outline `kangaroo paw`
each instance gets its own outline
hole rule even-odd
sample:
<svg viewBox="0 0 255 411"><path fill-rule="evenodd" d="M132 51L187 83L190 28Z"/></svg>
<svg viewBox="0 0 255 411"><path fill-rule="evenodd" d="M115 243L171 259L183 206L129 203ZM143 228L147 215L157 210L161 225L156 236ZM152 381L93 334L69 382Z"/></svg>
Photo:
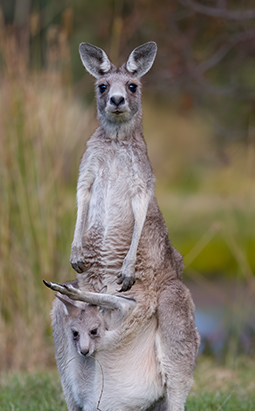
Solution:
<svg viewBox="0 0 255 411"><path fill-rule="evenodd" d="M72 249L71 253L70 262L73 268L77 273L81 273L86 271L91 267L92 263L93 263L92 258L86 257L84 256L84 252L81 247L79 247L73 246Z"/></svg>
<svg viewBox="0 0 255 411"><path fill-rule="evenodd" d="M119 292L123 292L128 291L132 287L136 280L134 276L130 276L126 275L121 272L120 273L117 277L118 279L117 284L122 284L122 286Z"/></svg>

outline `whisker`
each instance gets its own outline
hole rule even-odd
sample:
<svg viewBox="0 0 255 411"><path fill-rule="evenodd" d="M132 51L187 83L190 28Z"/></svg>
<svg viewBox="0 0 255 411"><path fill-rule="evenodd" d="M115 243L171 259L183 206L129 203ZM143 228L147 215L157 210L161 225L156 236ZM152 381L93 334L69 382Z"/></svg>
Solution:
<svg viewBox="0 0 255 411"><path fill-rule="evenodd" d="M97 405L97 409L98 411L102 411L99 407L103 393L104 389L104 377L103 368L99 360L96 358L92 356L89 356L94 359L98 362L98 363L100 367L102 376L102 386L101 391Z"/></svg>
<svg viewBox="0 0 255 411"><path fill-rule="evenodd" d="M97 409L98 411L102 411L99 407L102 397L104 389L104 375L103 368L99 360L93 356L91 355L90 357L97 361L100 367L101 372L102 376L102 386L100 394L97 405ZM77 355L69 359L64 368L65 371L66 367L70 364L70 362L76 358L79 358L79 355Z"/></svg>
<svg viewBox="0 0 255 411"><path fill-rule="evenodd" d="M70 362L76 358L79 358L79 355L75 355L77 356L72 357L66 364L64 367L64 371L65 370L67 366L68 366Z"/></svg>

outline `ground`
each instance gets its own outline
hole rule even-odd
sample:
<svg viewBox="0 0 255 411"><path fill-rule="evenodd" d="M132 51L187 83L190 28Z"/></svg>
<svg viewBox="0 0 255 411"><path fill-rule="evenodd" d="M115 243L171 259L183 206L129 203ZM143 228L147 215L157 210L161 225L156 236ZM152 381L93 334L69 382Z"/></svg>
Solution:
<svg viewBox="0 0 255 411"><path fill-rule="evenodd" d="M186 407L186 411L255 411L255 364L254 360L250 358L242 357L235 359L232 358L228 366L218 365L215 359L203 357L200 357L195 371L195 382L187 401ZM0 373L0 407L1 411L52 411L54 410L63 411L67 410L61 388L59 376L56 370L51 370L42 372Z"/></svg>

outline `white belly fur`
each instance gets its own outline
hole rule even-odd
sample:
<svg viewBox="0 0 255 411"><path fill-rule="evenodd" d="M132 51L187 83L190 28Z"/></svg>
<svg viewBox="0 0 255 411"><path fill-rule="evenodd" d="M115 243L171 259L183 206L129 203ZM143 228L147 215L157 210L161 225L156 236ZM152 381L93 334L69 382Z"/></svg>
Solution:
<svg viewBox="0 0 255 411"><path fill-rule="evenodd" d="M99 224L103 228L104 232L110 231L111 229L120 225L133 224L133 215L130 198L128 181L115 181L109 182L98 177L95 181L93 185L89 208L89 212L87 226L88 230Z"/></svg>
<svg viewBox="0 0 255 411"><path fill-rule="evenodd" d="M99 408L104 411L111 411L115 410L122 411L126 411L145 410L151 404L163 395L164 389L162 378L156 358L155 347L156 320L152 321L148 329L144 331L142 336L140 335L120 348L113 351L109 350L97 354L97 358L102 366L104 377L104 385L103 392ZM102 388L102 373L97 363L96 391L99 399Z"/></svg>

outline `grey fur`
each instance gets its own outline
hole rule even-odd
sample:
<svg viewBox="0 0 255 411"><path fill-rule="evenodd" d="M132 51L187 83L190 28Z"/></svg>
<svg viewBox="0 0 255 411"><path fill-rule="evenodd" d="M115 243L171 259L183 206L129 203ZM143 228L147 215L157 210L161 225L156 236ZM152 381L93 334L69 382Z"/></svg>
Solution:
<svg viewBox="0 0 255 411"><path fill-rule="evenodd" d="M117 289L119 283L126 297L137 302L131 313L120 322L110 346L98 351L97 358L103 363L106 375L106 383L102 406L103 411L117 410L126 411L148 410L153 411L183 411L186 398L193 381L192 377L199 346L199 337L194 320L194 305L189 291L181 282L183 265L181 254L173 248L168 238L168 233L154 194L154 179L142 131L141 85L140 77L148 71L155 58L156 46L151 42L139 47L132 52L127 62L118 69L110 63L106 54L93 46L82 46L81 58L88 71L97 78L96 85L97 108L100 125L88 142L80 165L77 192L78 211L70 261L76 271L81 292L97 293L106 285L109 295L119 295Z"/></svg>
<svg viewBox="0 0 255 411"><path fill-rule="evenodd" d="M46 285L56 291L60 291L63 297L58 293L53 303L53 308L51 312L55 351L56 360L61 379L62 386L68 408L69 411L96 411L102 384L102 373L95 359L100 351L109 350L109 348L116 337L114 331L121 323L125 317L131 313L132 309L128 311L122 301L127 301L127 306L134 308L134 302L121 297L108 296L121 301L119 305L115 300L111 308L109 308L109 303L106 295L106 300L102 299L102 295L98 294L97 306L84 302L80 302L83 298L90 300L89 292L87 295L81 295L78 288L77 279L62 286L58 284L45 282ZM75 299L79 298L79 302L69 299L68 294ZM111 399L107 395L107 403L111 404ZM92 295L91 298L95 302L96 295Z"/></svg>
<svg viewBox="0 0 255 411"><path fill-rule="evenodd" d="M97 47L87 43L81 43L79 47L79 52L84 65L89 73L98 79L101 75L105 74L110 71L111 67L111 64L105 52L101 49Z"/></svg>
<svg viewBox="0 0 255 411"><path fill-rule="evenodd" d="M156 56L157 50L157 46L155 42L148 42L138 47L133 50L133 51L130 55L128 60L126 64L126 68L129 73L130 71L130 74L134 74L139 78L141 77L149 71L153 63Z"/></svg>
<svg viewBox="0 0 255 411"><path fill-rule="evenodd" d="M69 302L75 300L77 309L79 308L83 308L84 302L91 305L100 307L104 310L104 319L107 324L107 318L109 317L111 322L114 323L115 328L119 326L123 322L125 318L129 316L135 308L136 304L135 300L127 298L120 296L110 295L105 293L106 286L100 293L96 293L85 291L81 292L78 287L77 280L67 283L63 285L56 283L43 280L45 285L53 290L58 292L67 297ZM65 303L67 309L68 311L68 305L65 301L61 301ZM72 304L71 309L74 308ZM57 297L61 300L59 296Z"/></svg>
<svg viewBox="0 0 255 411"><path fill-rule="evenodd" d="M63 294L64 299L58 294L53 304L52 321L56 359L61 379L63 389L69 411L96 411L102 385L102 372L104 376L103 395L101 399L100 409L107 411L117 410L126 411L134 411L138 410L155 411L183 410L184 404L192 382L192 376L194 364L194 348L196 353L199 342L197 334L192 338L194 334L194 307L188 289L177 279L159 295L159 307L169 308L163 312L160 308L157 320L154 315L146 325L141 324L140 332L123 341L121 333L123 323L127 317L132 316L132 312L135 307L135 302L119 296L105 295L80 291L77 287L77 280L66 285L44 282L48 287ZM97 367L96 360L100 362L103 371ZM73 336L73 331L79 335L79 339ZM92 301L99 306L88 304ZM90 332L97 330L96 336Z"/></svg>
<svg viewBox="0 0 255 411"><path fill-rule="evenodd" d="M155 58L156 46L152 41L137 48L131 53L127 63L117 70L113 65L107 73L99 77L96 83L98 117L101 124L89 140L80 165L77 193L78 213L70 261L77 273L88 272L82 279L92 281L95 291L101 288L107 275L106 283L109 287L108 276L119 274L119 278L122 283L122 291L127 291L139 276L141 270L145 272L149 269L160 270L164 267L170 272L174 270L173 279L177 271L181 277L182 265L181 257L168 241L168 233L154 194L154 177L147 154L147 150L142 131L141 83L138 77L130 74L126 67L134 64L140 75L149 69ZM82 43L83 52L81 56L84 65L89 72L99 73L103 51L93 46ZM112 99L123 97L123 102L117 106L112 103ZM134 266L140 259L143 266L140 270ZM129 85L135 85L137 88L135 93L129 90ZM103 84L107 87L104 93L100 93L100 88ZM98 56L93 71L94 56ZM105 54L104 60L109 59ZM143 63L146 67L142 71Z"/></svg>

